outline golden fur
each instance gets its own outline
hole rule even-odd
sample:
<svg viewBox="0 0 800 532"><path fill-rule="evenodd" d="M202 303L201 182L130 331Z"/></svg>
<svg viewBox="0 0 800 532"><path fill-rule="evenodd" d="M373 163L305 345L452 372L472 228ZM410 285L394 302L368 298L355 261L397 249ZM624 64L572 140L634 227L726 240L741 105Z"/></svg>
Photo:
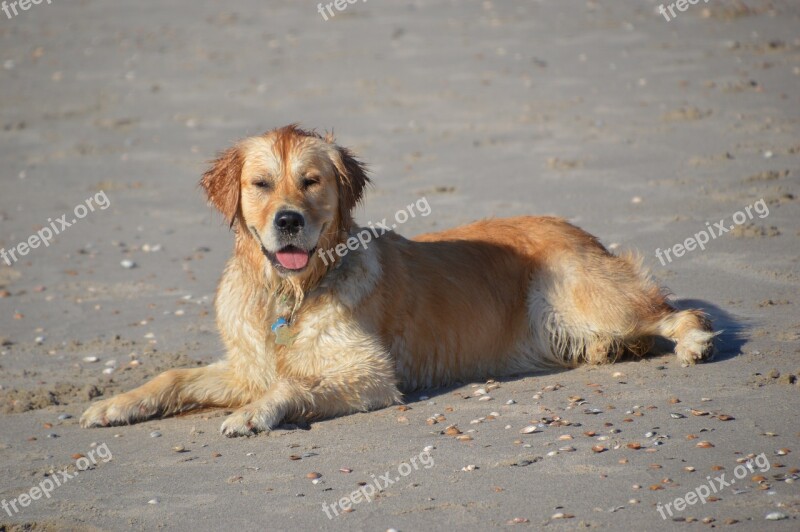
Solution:
<svg viewBox="0 0 800 532"><path fill-rule="evenodd" d="M664 293L649 279L634 256L613 256L591 235L554 216L487 220L409 240L390 231L327 265L314 250L332 249L360 231L350 215L369 180L363 167L348 150L335 145L332 139L289 126L241 141L218 157L200 181L211 203L226 217L235 233L235 250L223 273L216 296L217 323L228 352L224 359L203 368L169 370L137 389L91 405L80 419L83 427L125 424L205 406L236 408L220 428L226 436L248 435L273 428L284 421L328 417L385 407L401 401L401 392L533 371L547 367L606 363L625 353L645 355L657 335L673 340L679 361L690 364L711 357L713 334L709 321L700 310L677 311L666 302ZM269 326L282 316L289 321L293 341L280 344ZM288 237L277 221L288 210L301 216L303 225ZM308 265L287 271L282 262L290 251L302 262L309 251Z"/></svg>

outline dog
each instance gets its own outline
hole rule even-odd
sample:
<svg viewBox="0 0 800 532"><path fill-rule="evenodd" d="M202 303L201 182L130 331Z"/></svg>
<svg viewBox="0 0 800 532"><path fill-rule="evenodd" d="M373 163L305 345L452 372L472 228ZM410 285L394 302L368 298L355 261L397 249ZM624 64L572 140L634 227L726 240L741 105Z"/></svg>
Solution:
<svg viewBox="0 0 800 532"><path fill-rule="evenodd" d="M410 240L384 228L368 244L349 247L344 255L325 253L351 243L364 229L355 224L352 214L370 180L364 165L347 149L337 145L332 137L290 125L245 139L219 155L200 181L211 205L221 212L235 234L234 251L224 270L215 298L217 324L228 353L224 359L204 367L168 370L137 389L92 404L81 417L82 427L127 424L202 407L220 407L233 410L220 427L225 437L247 436L270 430L285 422L302 422L383 408L401 402L404 392L492 378L530 373L547 368L609 363L626 354L641 357L650 351L656 336L674 341L678 361L690 365L712 357L714 333L709 318L700 310L676 310L667 301L667 294L649 278L635 255L613 255L595 237L557 217L521 217L485 220Z"/></svg>

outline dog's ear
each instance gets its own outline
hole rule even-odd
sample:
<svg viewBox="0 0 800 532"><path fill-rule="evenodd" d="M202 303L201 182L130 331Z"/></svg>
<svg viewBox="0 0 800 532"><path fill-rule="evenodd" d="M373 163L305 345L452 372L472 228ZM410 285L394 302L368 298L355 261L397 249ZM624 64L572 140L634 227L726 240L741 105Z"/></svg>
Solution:
<svg viewBox="0 0 800 532"><path fill-rule="evenodd" d="M365 165L355 158L352 152L346 148L333 145L332 161L336 169L339 200L340 219L343 224L349 225L351 219L351 212L362 199L365 188L370 182Z"/></svg>
<svg viewBox="0 0 800 532"><path fill-rule="evenodd" d="M210 203L220 211L232 227L236 220L239 207L240 191L240 180L243 164L243 159L241 151L237 145L222 153L211 163L211 167L204 173L200 183L205 192Z"/></svg>

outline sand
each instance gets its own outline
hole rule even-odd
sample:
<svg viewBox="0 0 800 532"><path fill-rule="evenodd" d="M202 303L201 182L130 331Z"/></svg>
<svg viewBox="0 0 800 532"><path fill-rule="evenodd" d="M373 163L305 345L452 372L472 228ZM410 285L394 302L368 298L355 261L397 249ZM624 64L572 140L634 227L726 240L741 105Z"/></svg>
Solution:
<svg viewBox="0 0 800 532"><path fill-rule="evenodd" d="M666 22L654 1L574 2L357 2L325 21L312 2L169 2L43 2L9 19L0 11L0 139L0 248L11 249L65 215L68 227L9 266L0 261L0 500L17 501L18 511L0 509L0 530L217 530L221 529L474 530L490 528L649 530L708 527L738 530L796 530L800 524L800 423L800 298L800 39L800 6L794 1L702 1ZM240 137L292 122L331 131L370 164L374 184L356 218L377 222L425 196L432 214L411 219L397 230L409 236L493 215L558 214L596 234L613 250L638 249L655 277L671 289L679 306L706 308L721 331L718 357L711 363L684 369L669 354L619 364L479 383L407 396L407 406L292 427L247 439L225 439L217 432L226 412L208 411L118 428L81 430L76 421L91 399L131 389L166 368L208 363L223 354L214 323L213 293L233 240L220 217L209 210L196 184L209 158ZM389 472L390 486L330 518L323 509ZM77 463L88 468L22 508L18 497L63 471L73 473ZM674 501L724 475L728 485L679 511ZM721 221L730 230L683 254L674 247ZM745 472L747 456L767 467Z"/></svg>

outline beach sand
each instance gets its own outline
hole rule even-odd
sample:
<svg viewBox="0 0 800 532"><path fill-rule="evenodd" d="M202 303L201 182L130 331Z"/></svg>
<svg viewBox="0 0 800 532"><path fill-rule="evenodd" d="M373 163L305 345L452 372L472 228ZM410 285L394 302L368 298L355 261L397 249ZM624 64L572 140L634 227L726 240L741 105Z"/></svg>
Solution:
<svg viewBox="0 0 800 532"><path fill-rule="evenodd" d="M250 530L481 530L489 528L644 530L674 529L797 530L800 525L800 298L800 5L792 1L701 1L667 22L654 1L462 2L355 2L326 21L309 2L88 1L38 3L8 19L0 11L0 158L0 248L11 250L47 226L61 233L0 270L0 500L17 500L18 511L0 509L0 530ZM247 439L225 439L218 431L226 412L212 410L122 427L83 430L76 421L92 399L130 389L168 368L205 364L223 356L214 321L213 295L233 240L221 217L209 209L197 183L209 159L236 139L291 122L330 131L369 164L374 183L356 217L362 224L387 218L424 196L432 214L411 218L397 230L408 237L486 217L557 214L595 234L614 251L639 250L655 278L670 288L678 306L704 308L721 331L714 362L685 368L670 355L407 395L407 405L274 431ZM69 476L82 456L112 454L23 507L18 498L62 469ZM323 509L387 473L392 485L330 518ZM670 261L656 256L721 221L728 231ZM724 474L729 486L679 511L673 502ZM740 462L763 454L770 467L741 474ZM430 446L431 467L403 466Z"/></svg>

